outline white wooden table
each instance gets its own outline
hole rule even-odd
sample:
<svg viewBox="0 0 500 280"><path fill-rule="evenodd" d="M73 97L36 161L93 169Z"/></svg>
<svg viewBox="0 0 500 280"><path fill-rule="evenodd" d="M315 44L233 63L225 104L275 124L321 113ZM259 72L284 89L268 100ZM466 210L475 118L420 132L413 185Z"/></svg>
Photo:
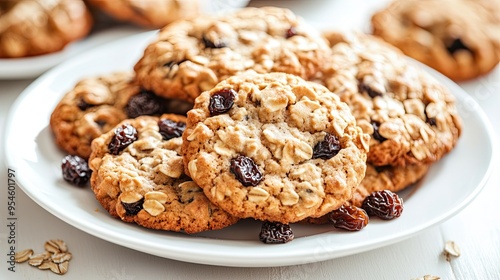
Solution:
<svg viewBox="0 0 500 280"><path fill-rule="evenodd" d="M146 279L303 279L413 279L427 275L439 276L443 279L500 279L500 216L497 211L500 200L500 172L495 171L481 193L468 207L452 218L437 226L428 229L411 238L389 246L359 254L316 263L283 267L259 268L243 268L208 266L181 262L149 255L107 242L83 232L56 218L35 203L18 188L15 199L17 216L15 238L17 248L32 248L36 251L43 251L43 243L47 240L58 238L64 240L70 245L73 256L68 273L62 277L47 271L40 271L26 265L16 265L16 272L9 271L9 232L7 216L7 168L3 159L4 151L0 149L0 279L114 279L121 280ZM252 6L272 5L287 7L318 25L328 24L333 27L353 27L366 30L369 16L374 10L384 5L387 1L348 0L268 1L251 1ZM490 74L472 82L459 84L482 106L494 126L496 137L500 136L500 66ZM3 132L7 112L16 98L33 80L0 80L0 128ZM462 255L447 262L442 254L446 240L453 240L461 247Z"/></svg>

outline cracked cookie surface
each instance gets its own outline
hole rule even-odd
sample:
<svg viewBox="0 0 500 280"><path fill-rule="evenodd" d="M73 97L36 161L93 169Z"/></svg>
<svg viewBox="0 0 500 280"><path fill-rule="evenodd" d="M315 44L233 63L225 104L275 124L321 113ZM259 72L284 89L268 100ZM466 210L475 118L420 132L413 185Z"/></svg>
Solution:
<svg viewBox="0 0 500 280"><path fill-rule="evenodd" d="M339 207L352 196L352 192L364 176L369 137L358 127L347 105L340 101L338 97L319 84L305 81L297 76L281 73L258 74L253 71L224 80L211 90L205 92L197 98L193 110L188 111L188 121L183 137L183 152L186 171L200 186L211 201L230 213L241 218L249 218L286 223L298 221L310 216L317 217Z"/></svg>
<svg viewBox="0 0 500 280"><path fill-rule="evenodd" d="M185 124L185 116L167 114L160 117L148 116L141 116L134 119L128 119L117 125L115 129L106 133L95 139L92 143L92 153L89 160L89 166L92 170L91 187L97 199L106 210L113 216L130 223L135 223L146 228L191 233L219 229L235 223L238 219L232 216L209 202L202 190L189 177L184 174L183 161L180 152L182 141L181 134Z"/></svg>
<svg viewBox="0 0 500 280"><path fill-rule="evenodd" d="M144 54L134 67L142 86L155 92L161 96L192 101L202 92L210 89L223 79L250 69L260 73L281 72L297 75L308 80L315 78L325 57L329 54L329 49L325 41L316 30L305 23L302 19L286 9L271 7L247 8L217 16L204 15L195 18L177 21L162 29L155 40L145 50Z"/></svg>
<svg viewBox="0 0 500 280"><path fill-rule="evenodd" d="M329 90L339 95L341 99L349 105L360 127L371 136L370 149L367 162L376 166L393 165L429 164L438 160L455 146L462 129L461 119L457 111L455 98L447 88L422 69L412 63L396 48L373 36L355 32L345 32L329 31L324 33L332 47L332 55L324 72L324 83Z"/></svg>

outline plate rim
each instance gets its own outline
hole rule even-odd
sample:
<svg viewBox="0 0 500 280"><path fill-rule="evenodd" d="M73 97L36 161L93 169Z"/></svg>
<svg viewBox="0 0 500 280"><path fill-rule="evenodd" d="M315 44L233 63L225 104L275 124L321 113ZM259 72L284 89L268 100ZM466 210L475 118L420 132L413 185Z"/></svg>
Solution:
<svg viewBox="0 0 500 280"><path fill-rule="evenodd" d="M130 244L129 239L122 237L118 238L105 228L92 229L86 224L69 219L55 209L45 204L40 197L36 197L30 189L30 183L23 179L17 178L18 186L35 202L47 211L68 224L93 236L118 245L157 256L194 263L213 265L241 267L269 267L300 264L321 261L368 251L395 243L411 237L425 229L441 223L452 217L473 201L482 190L490 178L494 166L496 150L494 131L490 121L483 110L473 98L469 95L458 85L429 67L422 65L432 76L436 75L445 81L445 86L458 89L463 98L467 98L467 102L476 109L472 110L484 126L488 147L491 153L486 170L475 188L459 203L449 210L445 214L409 230L405 230L402 234L383 238L377 242L371 242L367 244L339 252L333 252L324 251L320 256L304 252L285 253L278 256L283 259L270 262L268 257L254 255L244 258L230 254L214 256L210 253L191 252L188 248L183 247L169 246L168 254L161 254L147 246L143 248L148 244L147 239L141 243ZM17 98L10 109L5 121L3 145L6 168L18 162L8 149L9 141L8 136L15 122L14 117L18 109L36 89L52 82L64 69L69 68L91 56L94 51L102 51L126 41L141 40L149 40L156 31L150 31L130 36L104 44L95 49L83 52L74 58L60 64L45 73L28 86ZM225 242L237 246L246 242L230 240ZM290 243L282 244L284 251L294 244L297 240ZM454 94L458 101L459 98Z"/></svg>

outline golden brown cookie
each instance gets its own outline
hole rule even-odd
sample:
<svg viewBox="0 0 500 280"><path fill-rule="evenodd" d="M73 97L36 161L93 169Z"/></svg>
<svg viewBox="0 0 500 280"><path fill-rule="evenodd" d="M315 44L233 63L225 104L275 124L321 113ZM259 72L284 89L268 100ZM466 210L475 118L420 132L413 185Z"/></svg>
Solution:
<svg viewBox="0 0 500 280"><path fill-rule="evenodd" d="M332 47L332 54L324 71L324 83L329 90L339 95L341 99L349 105L360 127L371 136L370 149L367 162L376 166L393 165L431 164L446 154L456 145L462 129L461 119L457 111L455 98L446 87L429 74L410 61L396 48L373 36L356 32L342 32L333 31L324 33Z"/></svg>
<svg viewBox="0 0 500 280"><path fill-rule="evenodd" d="M51 114L50 127L55 137L55 141L58 146L71 155L77 155L86 159L90 156L90 145L92 140L111 129L126 118L134 118L141 115L160 115L164 113L186 113L193 105L179 100L161 98L149 91L145 90L138 86L134 79L133 72L115 72L93 77L88 77L81 80L69 91L63 97Z"/></svg>
<svg viewBox="0 0 500 280"><path fill-rule="evenodd" d="M180 154L182 140L180 136L185 127L185 117L171 114L159 117L145 116L125 120L110 131L95 139L92 143L92 153L89 160L89 166L92 170L91 187L97 199L106 210L113 216L119 218L125 222L135 223L147 228L190 233L219 229L235 223L238 219L228 214L208 201L202 190L188 177L183 172L183 160Z"/></svg>
<svg viewBox="0 0 500 280"><path fill-rule="evenodd" d="M18 0L14 1L0 1L0 58L11 58L33 56L56 52L61 50L68 44L86 36L90 32L93 22L90 13L83 1L77 0Z"/></svg>
<svg viewBox="0 0 500 280"><path fill-rule="evenodd" d="M127 21L149 28L160 28L178 19L189 18L197 15L201 12L199 0L110 0L86 0L92 5L102 10L106 13L119 20L123 21Z"/></svg>
<svg viewBox="0 0 500 280"><path fill-rule="evenodd" d="M337 208L352 196L352 192L364 176L369 137L358 127L347 105L340 101L338 97L319 84L305 81L297 76L281 73L258 74L253 72L247 72L224 80L211 90L203 93L197 98L193 109L188 112L188 121L183 137L183 150L186 171L201 188L213 203L235 216L284 223L296 222L310 216L317 217Z"/></svg>
<svg viewBox="0 0 500 280"><path fill-rule="evenodd" d="M247 70L253 70L259 73L282 72L297 75L305 79L312 79L320 74L321 65L330 52L328 45L318 32L289 10L273 7L247 8L220 15L204 15L188 20L179 20L162 29L155 40L146 49L143 56L134 67L141 85L156 92L160 96L183 99L192 102L203 90L209 90L222 80Z"/></svg>
<svg viewBox="0 0 500 280"><path fill-rule="evenodd" d="M388 42L399 48L407 55L428 65L454 80L459 81L475 78L488 72L500 63L500 0L395 0L389 6L374 14L371 20L373 29L373 34L379 36Z"/></svg>

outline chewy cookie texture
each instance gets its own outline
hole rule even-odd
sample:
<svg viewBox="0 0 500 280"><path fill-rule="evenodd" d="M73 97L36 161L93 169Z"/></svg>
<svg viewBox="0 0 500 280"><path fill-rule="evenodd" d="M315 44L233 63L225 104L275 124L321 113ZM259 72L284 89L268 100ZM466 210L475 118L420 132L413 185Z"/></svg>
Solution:
<svg viewBox="0 0 500 280"><path fill-rule="evenodd" d="M98 76L84 78L65 94L51 114L50 126L55 138L56 144L63 150L72 155L77 155L87 160L91 152L90 146L93 139L108 131L124 119L137 117L141 115L160 115L164 113L170 113L185 114L193 105L180 100L162 98L149 91L142 89L135 80L132 72L123 71L110 73Z"/></svg>
<svg viewBox="0 0 500 280"><path fill-rule="evenodd" d="M177 115L167 114L160 117L146 116L126 120L121 123L113 130L106 133L95 139L92 143L92 153L89 160L89 165L92 170L91 187L97 199L110 214L126 222L133 222L147 228L194 233L207 230L219 229L235 223L238 219L210 203L197 184L184 174L182 158L180 152L182 141L181 135L185 125L185 117Z"/></svg>
<svg viewBox="0 0 500 280"><path fill-rule="evenodd" d="M283 72L296 75L306 79L314 79L320 72L320 67L329 52L327 44L317 31L289 10L272 7L247 8L231 13L216 16L204 15L194 18L176 21L162 29L155 40L145 49L144 54L135 66L136 75L142 86L155 92L160 96L183 99L191 102L204 91L209 90L222 80L247 70L253 70L260 73Z"/></svg>
<svg viewBox="0 0 500 280"><path fill-rule="evenodd" d="M188 112L187 126L183 136L183 151L186 170L212 202L235 216L285 223L295 222L310 216L317 217L337 208L350 198L354 189L364 176L369 137L358 127L347 105L321 85L306 81L296 76L281 73L259 74L248 72L225 80L196 99L194 108Z"/></svg>
<svg viewBox="0 0 500 280"><path fill-rule="evenodd" d="M339 32L331 31L324 34L331 44L332 53L323 71L324 83L328 89L340 96L341 100L348 104L359 126L371 136L368 162L376 166L391 165L395 166L431 164L453 149L461 133L462 125L457 111L455 98L447 88L417 66L409 62L400 51L379 39L373 36L355 32Z"/></svg>

